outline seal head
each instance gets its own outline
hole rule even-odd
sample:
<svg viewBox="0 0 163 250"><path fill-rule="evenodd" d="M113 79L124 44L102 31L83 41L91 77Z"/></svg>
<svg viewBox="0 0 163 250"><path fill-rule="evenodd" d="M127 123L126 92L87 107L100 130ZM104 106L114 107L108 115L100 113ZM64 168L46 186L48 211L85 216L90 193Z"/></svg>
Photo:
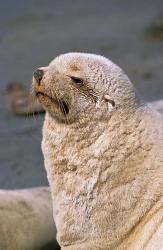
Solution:
<svg viewBox="0 0 163 250"><path fill-rule="evenodd" d="M72 123L80 119L80 121L86 118L89 119L99 119L108 113L109 116L113 108L117 108L120 104L124 106L128 101L131 105L131 99L135 99L135 93L132 85L127 77L120 68L109 60L103 57L98 55L79 53L70 53L61 55L56 58L46 67L37 69L34 73L33 82L36 95L43 106L50 114L54 118L59 122L64 123ZM121 79L121 84L119 84L119 79Z"/></svg>

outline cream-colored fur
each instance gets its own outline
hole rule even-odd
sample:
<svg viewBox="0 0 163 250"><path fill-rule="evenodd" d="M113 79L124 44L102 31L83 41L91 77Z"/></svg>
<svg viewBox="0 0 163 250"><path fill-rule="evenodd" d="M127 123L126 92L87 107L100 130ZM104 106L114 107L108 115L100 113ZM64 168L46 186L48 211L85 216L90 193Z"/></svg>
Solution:
<svg viewBox="0 0 163 250"><path fill-rule="evenodd" d="M11 191L7 190L0 190L0 250L37 250L51 242L55 242L56 231L53 220L52 215L52 208L51 199L50 195L49 188L43 187L39 187L41 188L36 188L20 190Z"/></svg>
<svg viewBox="0 0 163 250"><path fill-rule="evenodd" d="M160 100L154 101L149 103L152 107L153 108L162 114L163 114L163 100L162 99Z"/></svg>
<svg viewBox="0 0 163 250"><path fill-rule="evenodd" d="M101 249L109 250L113 249L124 250L163 250L163 121L163 117L149 106L139 100L130 81L123 71L109 60L103 57L95 55L78 53L70 53L57 57L48 67L44 68L44 76L39 84L34 80L34 85L38 98L47 111L43 131L43 138L42 147L44 155L46 168L53 198L53 213L58 233L57 238L63 250L90 250ZM63 106L63 101L68 104L69 111L65 114ZM73 77L83 79L81 84L74 81Z"/></svg>

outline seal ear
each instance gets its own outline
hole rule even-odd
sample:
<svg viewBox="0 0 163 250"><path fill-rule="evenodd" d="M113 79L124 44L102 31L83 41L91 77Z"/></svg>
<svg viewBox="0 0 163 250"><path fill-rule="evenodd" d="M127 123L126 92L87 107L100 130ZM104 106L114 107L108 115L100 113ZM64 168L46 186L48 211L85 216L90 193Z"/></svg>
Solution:
<svg viewBox="0 0 163 250"><path fill-rule="evenodd" d="M104 101L108 103L108 109L110 110L114 109L112 108L116 106L115 105L114 99L113 101L108 94L105 94L103 97Z"/></svg>

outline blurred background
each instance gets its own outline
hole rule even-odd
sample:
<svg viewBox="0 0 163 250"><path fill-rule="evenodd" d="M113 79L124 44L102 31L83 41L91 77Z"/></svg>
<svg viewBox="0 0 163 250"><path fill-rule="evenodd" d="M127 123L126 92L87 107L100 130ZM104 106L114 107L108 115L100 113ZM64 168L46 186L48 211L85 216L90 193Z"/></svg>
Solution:
<svg viewBox="0 0 163 250"><path fill-rule="evenodd" d="M163 0L79 0L30 0L26 1L18 0L0 0L0 92L0 188L16 188L38 186L47 184L47 182L41 150L41 130L44 118L44 115L32 117L18 117L13 114L7 109L6 96L6 90L8 83L15 80L21 83L29 89L31 84L32 74L35 69L40 66L45 66L58 54L72 51L98 53L108 57L121 67L128 75L134 84L141 97L148 101L163 98Z"/></svg>

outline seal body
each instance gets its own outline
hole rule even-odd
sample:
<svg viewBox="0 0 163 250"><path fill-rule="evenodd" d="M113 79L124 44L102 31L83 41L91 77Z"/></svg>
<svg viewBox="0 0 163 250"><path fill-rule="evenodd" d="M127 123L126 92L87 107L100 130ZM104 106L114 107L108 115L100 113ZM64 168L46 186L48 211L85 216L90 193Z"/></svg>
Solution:
<svg viewBox="0 0 163 250"><path fill-rule="evenodd" d="M154 101L149 103L151 106L153 108L162 114L163 114L163 100L156 100L158 101Z"/></svg>
<svg viewBox="0 0 163 250"><path fill-rule="evenodd" d="M35 188L20 190L16 190L12 191L8 190L0 190L0 250L36 250L41 248L52 242L55 244L56 229L53 222L52 213L51 196L48 187L41 187L39 188Z"/></svg>
<svg viewBox="0 0 163 250"><path fill-rule="evenodd" d="M53 200L53 214L57 229L57 238L63 250L127 249L125 250L156 249L161 250L163 246L163 193L163 117L147 105L139 100L130 81L121 69L110 61L100 56L78 53L70 53L57 58L46 68L44 76L39 84L35 83L35 90L41 103L47 111L43 129L43 136L42 147Z"/></svg>
<svg viewBox="0 0 163 250"><path fill-rule="evenodd" d="M67 249L136 249L137 245L135 239L139 242L140 246L138 249L146 249L141 246L151 244L148 240L153 231L153 224L161 225L163 217L162 196L162 180L163 176L162 161L162 152L158 153L162 147L162 142L158 143L158 138L162 138L163 127L158 125L162 121L158 114L153 116L153 111L141 108L139 112L133 116L131 120L123 120L119 119L115 121L114 128L106 123L101 125L93 124L89 124L84 133L79 128L75 130L69 128L53 126L50 121L52 117L46 117L44 127L43 152L44 150L45 163L52 192L54 205L53 207L54 219L57 227L59 243ZM163 246L163 242L158 239L162 235L163 231L155 232L156 241ZM131 232L129 240L121 238L127 232ZM157 120L158 130L152 121ZM144 240L142 243L142 237L145 233ZM134 228L138 222L138 228ZM68 248L65 246L73 244ZM122 241L122 246L118 244ZM135 248L131 244L136 244ZM149 218L152 222L149 223Z"/></svg>

